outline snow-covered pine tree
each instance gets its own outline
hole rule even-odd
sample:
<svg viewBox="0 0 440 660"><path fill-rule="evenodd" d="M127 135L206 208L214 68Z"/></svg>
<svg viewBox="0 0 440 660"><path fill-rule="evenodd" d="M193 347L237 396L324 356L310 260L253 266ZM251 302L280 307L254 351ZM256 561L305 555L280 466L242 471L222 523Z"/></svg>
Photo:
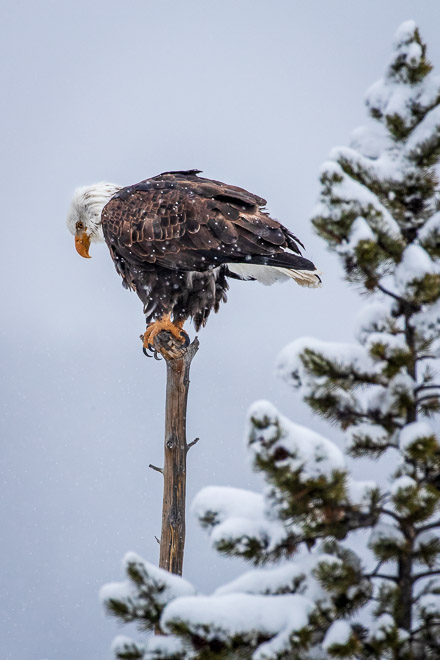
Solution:
<svg viewBox="0 0 440 660"><path fill-rule="evenodd" d="M218 551L250 560L257 567L208 596L198 596L186 581L159 570L130 553L125 560L128 581L103 588L102 596L107 609L123 621L135 621L145 629L161 628L169 637L153 636L140 646L123 637L115 641L115 653L120 659L189 658L315 659L342 658L409 660L440 657L440 435L437 414L440 408L440 227L438 165L440 158L440 79L433 76L416 25L407 21L396 34L393 55L384 78L369 90L366 103L376 125L356 131L350 148L338 148L322 169L322 199L313 221L318 232L341 257L348 279L370 295L358 319L357 344L340 344L300 338L284 349L278 360L278 373L291 385L300 388L311 408L346 431L352 457L383 457L390 470L390 483L380 488L372 482L357 482L350 477L342 452L327 439L284 418L267 402L254 403L249 414L248 448L255 468L263 473L268 486L262 495L229 488L206 488L192 505ZM369 546L376 559L371 568L349 548L352 531L361 528L370 529Z"/></svg>
<svg viewBox="0 0 440 660"><path fill-rule="evenodd" d="M160 630L168 636L149 636L142 644L125 637L117 637L113 646L116 657L123 660L173 659L177 660L246 659L261 660L348 657L360 646L356 627L349 624L350 617L369 600L372 590L371 577L362 572L362 564L357 555L335 539L343 539L351 530L374 524L378 515L379 500L376 483L355 481L349 476L343 454L334 443L316 433L285 418L268 401L259 401L251 407L248 417L248 449L255 469L261 471L268 483L264 495L230 487L207 487L200 492L193 503L193 512L210 534L212 544L219 552L243 558L258 566L230 583L220 587L210 596L198 595L188 582L153 566L133 553L128 553L123 562L127 578L125 582L106 585L101 591L101 597L108 612L124 623L136 622L141 630Z"/></svg>
<svg viewBox="0 0 440 660"><path fill-rule="evenodd" d="M361 657L440 657L440 489L440 438L434 427L436 413L440 411L440 193L439 176L440 144L440 78L433 75L417 26L411 21L402 24L395 37L394 51L384 78L371 87L365 102L376 125L356 131L350 148L336 148L321 172L322 196L312 221L318 232L342 258L347 279L371 295L359 316L356 346L295 343L281 357L280 368L287 381L301 388L310 407L348 432L351 456L376 458L388 451L391 487L382 493L381 517L370 538L370 546L378 560L375 616L387 623L387 632L375 638L369 630Z"/></svg>

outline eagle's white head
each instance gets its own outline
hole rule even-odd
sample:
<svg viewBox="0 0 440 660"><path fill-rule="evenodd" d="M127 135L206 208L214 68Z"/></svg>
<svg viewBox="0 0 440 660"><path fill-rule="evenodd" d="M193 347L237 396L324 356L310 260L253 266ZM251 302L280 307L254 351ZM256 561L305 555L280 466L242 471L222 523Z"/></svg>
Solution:
<svg viewBox="0 0 440 660"><path fill-rule="evenodd" d="M80 187L76 189L71 203L67 217L67 226L69 230L75 237L75 244L77 252L82 256L86 258L90 258L89 251L90 242L104 242L104 237L102 227L101 214L104 207L109 201L122 187L106 182L102 182L90 186Z"/></svg>

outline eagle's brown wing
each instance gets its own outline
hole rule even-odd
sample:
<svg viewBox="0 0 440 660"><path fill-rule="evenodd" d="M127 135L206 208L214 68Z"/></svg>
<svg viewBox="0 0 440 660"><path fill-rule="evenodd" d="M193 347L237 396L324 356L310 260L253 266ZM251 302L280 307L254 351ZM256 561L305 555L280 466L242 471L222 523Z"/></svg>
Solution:
<svg viewBox="0 0 440 660"><path fill-rule="evenodd" d="M272 219L263 209L265 200L242 189L209 179L199 178L197 169L184 172L168 172L123 189L116 194L104 208L102 215L102 224L105 238L118 270L123 277L127 275L123 262L138 267L156 264L172 270L205 270L228 262L279 265L309 269L315 268L312 263L299 256L298 239L278 222ZM288 264L283 257L286 249L290 251ZM298 259L298 265L291 262Z"/></svg>

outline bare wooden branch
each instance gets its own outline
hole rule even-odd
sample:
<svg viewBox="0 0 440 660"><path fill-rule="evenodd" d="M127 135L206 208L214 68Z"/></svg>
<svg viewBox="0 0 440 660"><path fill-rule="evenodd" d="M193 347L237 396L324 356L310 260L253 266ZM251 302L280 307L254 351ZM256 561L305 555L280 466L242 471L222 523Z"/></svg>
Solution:
<svg viewBox="0 0 440 660"><path fill-rule="evenodd" d="M196 437L198 438L196 438L186 446L186 451L188 452L191 447L192 447L199 442L200 438Z"/></svg>
<svg viewBox="0 0 440 660"><path fill-rule="evenodd" d="M412 581L413 583L420 579L430 577L436 576L440 575L440 570L438 569L436 570L431 570L425 571L421 573L413 575L412 577Z"/></svg>
<svg viewBox="0 0 440 660"><path fill-rule="evenodd" d="M425 531L436 528L436 527L440 527L440 519L439 519L429 523L421 526L416 529L417 533L418 534L419 534Z"/></svg>
<svg viewBox="0 0 440 660"><path fill-rule="evenodd" d="M440 384L422 384L413 390L415 391L413 392L417 393L423 390L431 389L435 389L439 390L438 394L440 395Z"/></svg>
<svg viewBox="0 0 440 660"><path fill-rule="evenodd" d="M398 582L398 578L396 576L392 576L387 574L383 574L377 573L375 574L373 573L369 575L366 577L373 578L378 578L392 581L396 583Z"/></svg>
<svg viewBox="0 0 440 660"><path fill-rule="evenodd" d="M439 398L439 394L437 393L435 394L434 394L423 396L416 400L416 404L419 405L429 401L435 402L435 400Z"/></svg>
<svg viewBox="0 0 440 660"><path fill-rule="evenodd" d="M181 576L183 567L185 536L186 465L186 457L189 446L194 445L194 441L188 445L186 441L186 416L190 369L191 363L199 347L199 343L197 338L186 348L168 332L162 332L155 338L154 349L165 357L167 370L164 452L164 466L163 470L164 484L159 567Z"/></svg>
<svg viewBox="0 0 440 660"><path fill-rule="evenodd" d="M385 515L387 515L391 517L400 523L401 521L401 519L399 515L393 511L385 508L380 508L379 511Z"/></svg>
<svg viewBox="0 0 440 660"><path fill-rule="evenodd" d="M152 464L148 464L150 465L148 467L162 474L163 474L163 469Z"/></svg>

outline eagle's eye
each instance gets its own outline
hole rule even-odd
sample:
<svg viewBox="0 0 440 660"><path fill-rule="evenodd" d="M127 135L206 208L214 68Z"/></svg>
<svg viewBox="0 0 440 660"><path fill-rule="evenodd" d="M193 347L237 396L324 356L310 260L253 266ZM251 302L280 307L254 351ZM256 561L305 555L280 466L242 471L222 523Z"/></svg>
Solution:
<svg viewBox="0 0 440 660"><path fill-rule="evenodd" d="M84 229L84 225L83 222L80 221L76 223L76 230L79 231L83 230Z"/></svg>

